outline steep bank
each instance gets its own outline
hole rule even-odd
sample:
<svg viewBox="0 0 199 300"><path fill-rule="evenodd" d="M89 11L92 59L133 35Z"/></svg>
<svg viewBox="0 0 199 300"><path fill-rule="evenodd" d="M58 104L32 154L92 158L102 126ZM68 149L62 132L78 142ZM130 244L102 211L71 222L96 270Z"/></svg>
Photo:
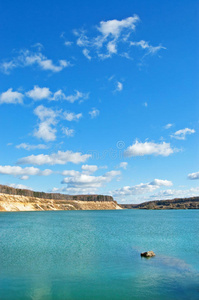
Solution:
<svg viewBox="0 0 199 300"><path fill-rule="evenodd" d="M36 211L59 210L110 210L121 209L121 208L116 201L96 201L66 200L46 199L35 197L24 196L20 195L0 194L0 211Z"/></svg>

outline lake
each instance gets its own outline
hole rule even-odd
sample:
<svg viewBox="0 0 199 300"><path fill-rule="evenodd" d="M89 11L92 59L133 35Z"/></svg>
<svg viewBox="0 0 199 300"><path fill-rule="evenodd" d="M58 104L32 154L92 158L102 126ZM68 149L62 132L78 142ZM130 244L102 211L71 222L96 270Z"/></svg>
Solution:
<svg viewBox="0 0 199 300"><path fill-rule="evenodd" d="M199 299L199 210L164 210L160 211L130 210L114 211L65 211L0 213L0 300L23 300L27 299L40 300L90 299L94 300L135 299L159 299ZM140 252L152 250L157 254L153 259L140 258Z"/></svg>

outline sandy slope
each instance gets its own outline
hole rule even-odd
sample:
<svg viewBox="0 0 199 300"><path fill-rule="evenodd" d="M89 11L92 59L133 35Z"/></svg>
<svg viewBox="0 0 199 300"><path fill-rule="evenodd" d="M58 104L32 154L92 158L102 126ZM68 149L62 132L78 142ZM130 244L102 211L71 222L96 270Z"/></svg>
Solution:
<svg viewBox="0 0 199 300"><path fill-rule="evenodd" d="M65 200L60 200L44 199L32 197L4 194L0 194L0 211L25 211L60 210L109 210L122 209L115 201L87 201Z"/></svg>

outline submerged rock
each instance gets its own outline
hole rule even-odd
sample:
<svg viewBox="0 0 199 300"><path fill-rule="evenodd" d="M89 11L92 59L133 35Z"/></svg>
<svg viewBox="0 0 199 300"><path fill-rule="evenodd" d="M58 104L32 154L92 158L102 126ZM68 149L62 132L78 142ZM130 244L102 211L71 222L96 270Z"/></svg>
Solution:
<svg viewBox="0 0 199 300"><path fill-rule="evenodd" d="M152 251L149 251L141 253L141 257L147 257L147 258L155 256L155 253Z"/></svg>

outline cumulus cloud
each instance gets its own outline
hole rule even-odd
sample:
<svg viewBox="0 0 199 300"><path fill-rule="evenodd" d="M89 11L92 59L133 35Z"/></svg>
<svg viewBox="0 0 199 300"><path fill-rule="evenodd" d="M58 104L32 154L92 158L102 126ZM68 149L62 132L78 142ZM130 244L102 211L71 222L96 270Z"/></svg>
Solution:
<svg viewBox="0 0 199 300"><path fill-rule="evenodd" d="M42 139L47 142L51 141L55 141L56 139L56 133L58 131L54 128L52 128L52 123L54 126L54 122L49 122L49 120L46 121L39 124L39 128L34 132L34 136L40 139Z"/></svg>
<svg viewBox="0 0 199 300"><path fill-rule="evenodd" d="M185 140L187 135L189 135L195 133L195 130L194 129L186 128L184 129L183 129L176 131L173 135L172 133L171 137L179 140Z"/></svg>
<svg viewBox="0 0 199 300"><path fill-rule="evenodd" d="M115 20L101 21L97 28L98 33L94 38L89 38L84 30L78 30L80 31L75 30L74 33L77 37L77 45L80 47L84 47L83 54L89 59L91 59L87 48L92 49L97 53L97 56L103 59L111 57L113 54L117 54L118 50L117 49L118 44L122 39L135 30L135 25L139 20L138 16L134 15L134 16L119 20L113 19ZM105 52L104 50L105 47Z"/></svg>
<svg viewBox="0 0 199 300"><path fill-rule="evenodd" d="M37 86L34 86L34 88L26 93L26 95L36 101L38 100L47 99L51 96L51 92L49 88L45 87L41 88Z"/></svg>
<svg viewBox="0 0 199 300"><path fill-rule="evenodd" d="M17 150L18 149L22 149L30 151L29 150L43 149L47 149L48 147L47 145L43 144L33 145L26 143L22 143L18 145L16 145Z"/></svg>
<svg viewBox="0 0 199 300"><path fill-rule="evenodd" d="M57 112L52 110L51 108L47 108L42 105L40 105L34 110L35 116L36 114L40 121L40 122L38 126L38 129L35 130L34 135L34 136L47 142L56 140L56 133L57 129L52 126L55 126L57 122L56 117L57 119L58 114Z"/></svg>
<svg viewBox="0 0 199 300"><path fill-rule="evenodd" d="M24 95L22 93L15 91L14 92L12 88L8 89L7 91L0 94L0 104L6 103L7 104L21 104L23 103L23 99Z"/></svg>
<svg viewBox="0 0 199 300"><path fill-rule="evenodd" d="M45 99L49 100L50 101L63 101L61 100L67 101L71 103L74 103L75 101L79 101L79 103L89 98L89 93L83 93L77 90L76 90L74 94L68 96L60 89L55 92L52 92L49 87L40 87L36 85L32 89L26 92L25 95L26 96L34 100L35 101L39 101ZM12 103L13 104L22 104L23 102L24 95L22 93L15 91L11 88L7 90L7 91L0 94L0 104L6 103L8 104ZM78 118L81 115L77 115Z"/></svg>
<svg viewBox="0 0 199 300"><path fill-rule="evenodd" d="M89 154L83 154L80 152L74 152L67 150L69 151L62 152L64 151L58 151L57 153L53 153L48 155L41 154L37 155L33 155L22 158L18 160L18 164L26 164L41 165L46 164L53 165L58 164L63 165L68 163L69 162L76 164L81 163L83 163L91 157L91 155Z"/></svg>
<svg viewBox="0 0 199 300"><path fill-rule="evenodd" d="M195 173L188 174L188 179L194 180L199 179L199 172L195 172Z"/></svg>
<svg viewBox="0 0 199 300"><path fill-rule="evenodd" d="M75 195L80 194L92 194L96 193L96 189L94 188L69 188L65 187L59 188L54 187L51 191L51 192L58 193L77 194Z"/></svg>
<svg viewBox="0 0 199 300"><path fill-rule="evenodd" d="M133 186L125 186L112 192L113 195L117 197L122 196L127 196L144 194L152 192L157 189L163 186L167 186L168 187L173 185L171 181L158 179L154 179L152 182L148 183L143 183Z"/></svg>
<svg viewBox="0 0 199 300"><path fill-rule="evenodd" d="M74 103L75 101L79 101L80 104L83 100L85 100L89 98L89 93L83 93L77 90L73 94L66 96L66 95L61 89L57 91L50 97L49 98L50 101L54 101L63 100L67 101L71 103Z"/></svg>
<svg viewBox="0 0 199 300"><path fill-rule="evenodd" d="M0 166L0 174L6 175L19 176L24 180L24 179L28 179L29 176L33 176L37 175L42 176L47 176L52 174L52 170L46 169L42 171L40 169L33 167L28 167L24 168L17 166L13 166L7 165L5 166Z"/></svg>
<svg viewBox="0 0 199 300"><path fill-rule="evenodd" d="M100 113L100 111L98 109L94 108L89 112L89 113L91 117L92 118L96 118Z"/></svg>
<svg viewBox="0 0 199 300"><path fill-rule="evenodd" d="M51 108L48 108L42 105L39 105L34 111L34 112L37 116L38 117L40 122L39 121L38 127L34 132L34 136L47 142L56 140L56 133L57 131L55 125L61 120L59 119L64 119L68 121L77 121L82 117L82 113L74 114L76 113L70 112L63 112L62 110L56 111ZM73 136L75 132L74 129L71 129L67 127L62 127L62 132L67 136Z"/></svg>
<svg viewBox="0 0 199 300"><path fill-rule="evenodd" d="M80 172L79 171L71 170L64 170L61 174L64 176L76 176L80 174Z"/></svg>
<svg viewBox="0 0 199 300"><path fill-rule="evenodd" d="M197 188L192 188L183 190L171 189L163 190L157 193L150 195L151 200L163 200L177 198L182 198L198 196L199 194L199 187L195 187Z"/></svg>
<svg viewBox="0 0 199 300"><path fill-rule="evenodd" d="M74 114L76 113L70 112L64 112L63 115L64 119L66 119L68 121L78 121L81 117L82 119L82 113Z"/></svg>
<svg viewBox="0 0 199 300"><path fill-rule="evenodd" d="M64 176L66 176L73 177L78 176L86 174L86 175L90 175L95 172L99 169L97 165L89 165L85 164L87 165L82 165L81 168L82 172L81 172L74 170L65 170L62 172L60 173Z"/></svg>
<svg viewBox="0 0 199 300"><path fill-rule="evenodd" d="M96 165L82 165L81 170L82 168L83 173L87 174L91 174L97 171L98 170L98 166Z"/></svg>
<svg viewBox="0 0 199 300"><path fill-rule="evenodd" d="M80 173L73 176L65 177L62 182L63 184L67 184L67 191L80 192L90 191L94 192L104 184L108 183L109 182L115 178L116 176L120 175L120 171L110 171L101 176L93 176L88 174L84 174Z"/></svg>
<svg viewBox="0 0 199 300"><path fill-rule="evenodd" d="M62 129L63 133L68 137L70 137L74 136L75 132L75 130L73 129L71 129L67 127L63 128Z"/></svg>
<svg viewBox="0 0 199 300"><path fill-rule="evenodd" d="M139 21L139 17L136 15L132 16L134 17L129 17L125 19L119 20L113 19L115 20L101 21L99 26L98 29L103 35L104 37L108 37L110 35L114 37L114 38L118 38L121 34L122 31L126 28L131 30L135 30L135 24Z"/></svg>
<svg viewBox="0 0 199 300"><path fill-rule="evenodd" d="M0 70L8 75L12 69L19 67L24 67L36 65L37 66L42 70L51 71L56 73L61 71L65 68L69 66L70 66L70 62L69 62L65 60L59 60L57 64L54 64L52 60L47 58L46 56L42 54L40 50L38 49L39 51L34 52L27 50L22 50L18 56L9 61L5 61L0 64Z"/></svg>
<svg viewBox="0 0 199 300"><path fill-rule="evenodd" d="M119 55L127 58L132 59L128 53L133 47L133 46L145 51L145 55L158 53L157 52L162 49L166 49L161 45L153 46L146 41L142 40L138 42L132 42L132 36L140 19L137 15L135 15L119 20L115 19L106 21L101 21L97 27L96 25L96 32L91 37L90 33L88 34L86 30L74 30L74 35L77 37L76 44L80 47L84 48L82 52L85 57L90 60L92 55L92 58L97 56L99 58L104 60L105 59L110 58L114 55Z"/></svg>
<svg viewBox="0 0 199 300"><path fill-rule="evenodd" d="M136 142L125 150L124 155L127 157L136 156L153 155L158 156L156 155L164 156L168 156L175 152L177 150L172 148L171 149L170 143L162 142L164 143L145 142L143 143L136 140Z"/></svg>

